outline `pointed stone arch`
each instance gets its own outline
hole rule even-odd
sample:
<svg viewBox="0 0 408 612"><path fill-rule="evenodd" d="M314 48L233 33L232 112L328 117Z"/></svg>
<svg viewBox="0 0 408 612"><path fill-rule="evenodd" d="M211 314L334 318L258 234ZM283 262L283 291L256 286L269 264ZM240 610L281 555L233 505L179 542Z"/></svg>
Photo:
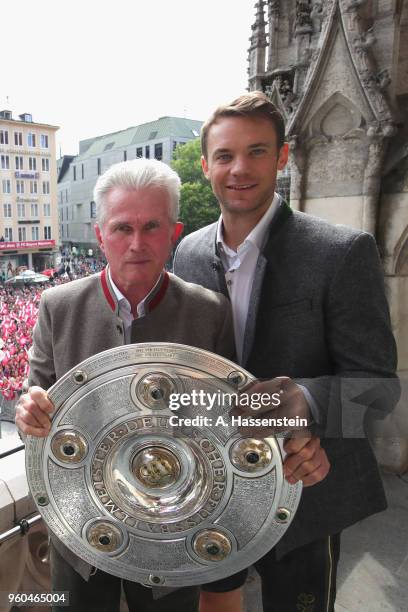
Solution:
<svg viewBox="0 0 408 612"><path fill-rule="evenodd" d="M314 114L311 119L306 128L306 133L309 138L323 137L325 139L329 140L333 138L364 138L366 134L366 120L358 107L348 98L340 92L336 92L327 99Z"/></svg>

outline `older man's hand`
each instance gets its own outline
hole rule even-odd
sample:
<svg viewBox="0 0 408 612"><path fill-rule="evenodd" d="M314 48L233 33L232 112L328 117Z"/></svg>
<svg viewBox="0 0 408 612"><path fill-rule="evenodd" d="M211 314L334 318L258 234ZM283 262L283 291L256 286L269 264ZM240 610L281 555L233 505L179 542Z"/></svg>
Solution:
<svg viewBox="0 0 408 612"><path fill-rule="evenodd" d="M23 394L17 404L15 422L19 430L25 435L30 435L40 437L44 437L48 435L51 426L50 415L53 411L54 407L52 403L49 399L45 390L37 386L32 386L26 394Z"/></svg>
<svg viewBox="0 0 408 612"><path fill-rule="evenodd" d="M311 486L323 480L327 475L330 469L330 464L326 452L320 445L320 438L314 436L310 437L296 437L284 440L284 448L286 455L283 466L285 477L289 483L294 484L301 479L305 487Z"/></svg>

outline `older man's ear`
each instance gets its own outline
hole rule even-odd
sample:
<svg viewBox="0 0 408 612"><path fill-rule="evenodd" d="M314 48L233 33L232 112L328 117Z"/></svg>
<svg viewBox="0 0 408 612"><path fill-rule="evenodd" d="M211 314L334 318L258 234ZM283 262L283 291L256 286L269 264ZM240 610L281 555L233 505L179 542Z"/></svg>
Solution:
<svg viewBox="0 0 408 612"><path fill-rule="evenodd" d="M98 243L98 245L102 252L104 252L104 247L101 229L100 228L97 222L94 226L94 230Z"/></svg>
<svg viewBox="0 0 408 612"><path fill-rule="evenodd" d="M184 227L184 225L182 222L178 221L175 224L172 238L174 243L176 242L181 235L183 231Z"/></svg>

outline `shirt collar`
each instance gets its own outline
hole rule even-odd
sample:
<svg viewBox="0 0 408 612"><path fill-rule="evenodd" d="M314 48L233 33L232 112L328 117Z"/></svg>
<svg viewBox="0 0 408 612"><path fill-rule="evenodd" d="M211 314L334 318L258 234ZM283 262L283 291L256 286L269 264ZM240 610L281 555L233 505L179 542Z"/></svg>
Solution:
<svg viewBox="0 0 408 612"><path fill-rule="evenodd" d="M260 250L262 249L266 241L269 226L278 208L280 200L279 195L275 193L272 201L267 210L257 224L251 231L237 250L247 243L251 243ZM218 247L222 247L223 250L228 253L233 253L232 249L224 242L223 235L223 225L222 216L221 214L217 227L217 234L216 239Z"/></svg>
<svg viewBox="0 0 408 612"><path fill-rule="evenodd" d="M160 275L157 281L151 290L137 306L137 313L138 317L144 316L158 305L165 294L169 280L167 272L163 271ZM109 266L107 266L107 273L108 279L120 308L124 308L127 312L131 312L131 304L116 285L113 280L111 275Z"/></svg>

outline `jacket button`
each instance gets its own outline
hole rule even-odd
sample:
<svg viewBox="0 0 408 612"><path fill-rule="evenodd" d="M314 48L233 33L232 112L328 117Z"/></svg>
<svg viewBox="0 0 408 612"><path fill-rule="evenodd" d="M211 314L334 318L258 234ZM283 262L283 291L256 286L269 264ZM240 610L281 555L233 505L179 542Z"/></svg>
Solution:
<svg viewBox="0 0 408 612"><path fill-rule="evenodd" d="M123 330L121 326L119 325L117 325L117 329L118 331L121 335L123 334Z"/></svg>

